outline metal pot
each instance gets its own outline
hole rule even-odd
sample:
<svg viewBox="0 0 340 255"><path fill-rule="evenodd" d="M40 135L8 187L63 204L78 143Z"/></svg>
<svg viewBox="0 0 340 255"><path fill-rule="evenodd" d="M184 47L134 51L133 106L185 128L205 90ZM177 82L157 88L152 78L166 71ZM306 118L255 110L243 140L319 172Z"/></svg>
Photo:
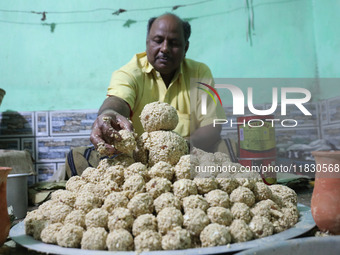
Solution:
<svg viewBox="0 0 340 255"><path fill-rule="evenodd" d="M10 174L8 175L7 184L7 202L8 206L12 206L13 207L14 215L17 219L20 219L25 217L27 213L28 203L28 198L27 177L31 174L24 173L22 174Z"/></svg>

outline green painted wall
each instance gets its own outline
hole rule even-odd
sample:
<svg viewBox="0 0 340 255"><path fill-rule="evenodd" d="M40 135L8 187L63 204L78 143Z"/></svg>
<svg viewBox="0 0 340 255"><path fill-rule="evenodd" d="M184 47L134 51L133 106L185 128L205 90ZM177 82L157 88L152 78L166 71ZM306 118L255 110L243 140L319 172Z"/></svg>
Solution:
<svg viewBox="0 0 340 255"><path fill-rule="evenodd" d="M190 5L201 1L161 0L157 1L123 0L60 0L56 1L48 0L14 0L0 2L0 31L2 39L0 41L0 87L7 91L0 110L33 111L75 109L95 109L99 107L105 96L112 72L130 60L134 54L145 50L146 25L148 18L171 10L171 6L187 4L173 12L184 18L191 18L192 32L188 57L204 62L209 65L215 77L252 78L301 78L340 77L340 31L338 27L339 0L278 0L274 1L262 0L253 1L255 28L252 37L252 46L246 39L248 13L242 0L213 0L200 4ZM336 91L322 81L318 84L305 85L313 92L317 92L316 100L340 95L339 88ZM131 10L118 16L110 14L119 8ZM42 15L34 14L30 11L47 12L47 18L44 22L40 20ZM125 28L124 23L129 19L138 21ZM264 91L260 97L265 98L271 93ZM51 33L51 22L57 24ZM150 10L132 11L140 9Z"/></svg>
<svg viewBox="0 0 340 255"><path fill-rule="evenodd" d="M339 22L340 4L340 0L325 0L327 1L313 0L313 11L315 20L314 24L316 50L317 54L318 76L322 78L340 78L340 35ZM331 98L340 94L339 79L320 79L320 89L322 98Z"/></svg>

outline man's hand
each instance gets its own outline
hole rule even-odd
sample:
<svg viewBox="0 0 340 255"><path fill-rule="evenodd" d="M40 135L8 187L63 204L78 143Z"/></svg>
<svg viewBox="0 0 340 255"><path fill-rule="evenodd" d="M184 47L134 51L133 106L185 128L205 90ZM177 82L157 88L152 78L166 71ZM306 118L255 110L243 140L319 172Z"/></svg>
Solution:
<svg viewBox="0 0 340 255"><path fill-rule="evenodd" d="M118 132L122 129L125 129L133 132L133 128L131 122L127 118L112 110L110 111L106 111L99 115L95 121L92 130L90 138L91 141L94 145L96 149L100 146L105 146L105 151L107 155L113 155L119 153L113 146L115 140L120 141L121 137Z"/></svg>
<svg viewBox="0 0 340 255"><path fill-rule="evenodd" d="M91 134L90 139L92 143L96 149L101 148L101 151L104 151L106 155L111 156L115 154L120 153L112 146L115 140L120 141L121 137L118 132L123 129L133 131L133 127L131 122L124 116L129 116L130 111L128 106L126 102L119 98L115 97L108 97L104 102L99 111L99 114L93 125ZM114 109L119 110L122 114L115 110Z"/></svg>

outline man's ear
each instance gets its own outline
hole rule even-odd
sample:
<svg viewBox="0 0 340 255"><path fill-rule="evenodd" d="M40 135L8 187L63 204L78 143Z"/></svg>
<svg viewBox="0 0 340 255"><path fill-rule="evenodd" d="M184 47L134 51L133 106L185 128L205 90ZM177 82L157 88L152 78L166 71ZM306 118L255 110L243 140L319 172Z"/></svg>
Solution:
<svg viewBox="0 0 340 255"><path fill-rule="evenodd" d="M189 47L189 41L187 41L185 47L185 53L186 53Z"/></svg>

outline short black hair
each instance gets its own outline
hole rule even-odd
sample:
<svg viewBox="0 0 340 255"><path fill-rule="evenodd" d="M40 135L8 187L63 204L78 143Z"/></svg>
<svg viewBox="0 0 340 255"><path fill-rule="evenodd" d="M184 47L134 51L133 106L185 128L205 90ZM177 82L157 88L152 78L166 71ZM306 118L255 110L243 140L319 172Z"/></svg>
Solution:
<svg viewBox="0 0 340 255"><path fill-rule="evenodd" d="M188 42L189 38L191 34L191 26L189 22L183 20L176 15L171 13L167 13L160 16L159 17L166 15L171 15L176 17L181 21L183 29L185 42ZM153 23L158 17L153 17L148 20L147 29L147 35L149 35L150 30Z"/></svg>

